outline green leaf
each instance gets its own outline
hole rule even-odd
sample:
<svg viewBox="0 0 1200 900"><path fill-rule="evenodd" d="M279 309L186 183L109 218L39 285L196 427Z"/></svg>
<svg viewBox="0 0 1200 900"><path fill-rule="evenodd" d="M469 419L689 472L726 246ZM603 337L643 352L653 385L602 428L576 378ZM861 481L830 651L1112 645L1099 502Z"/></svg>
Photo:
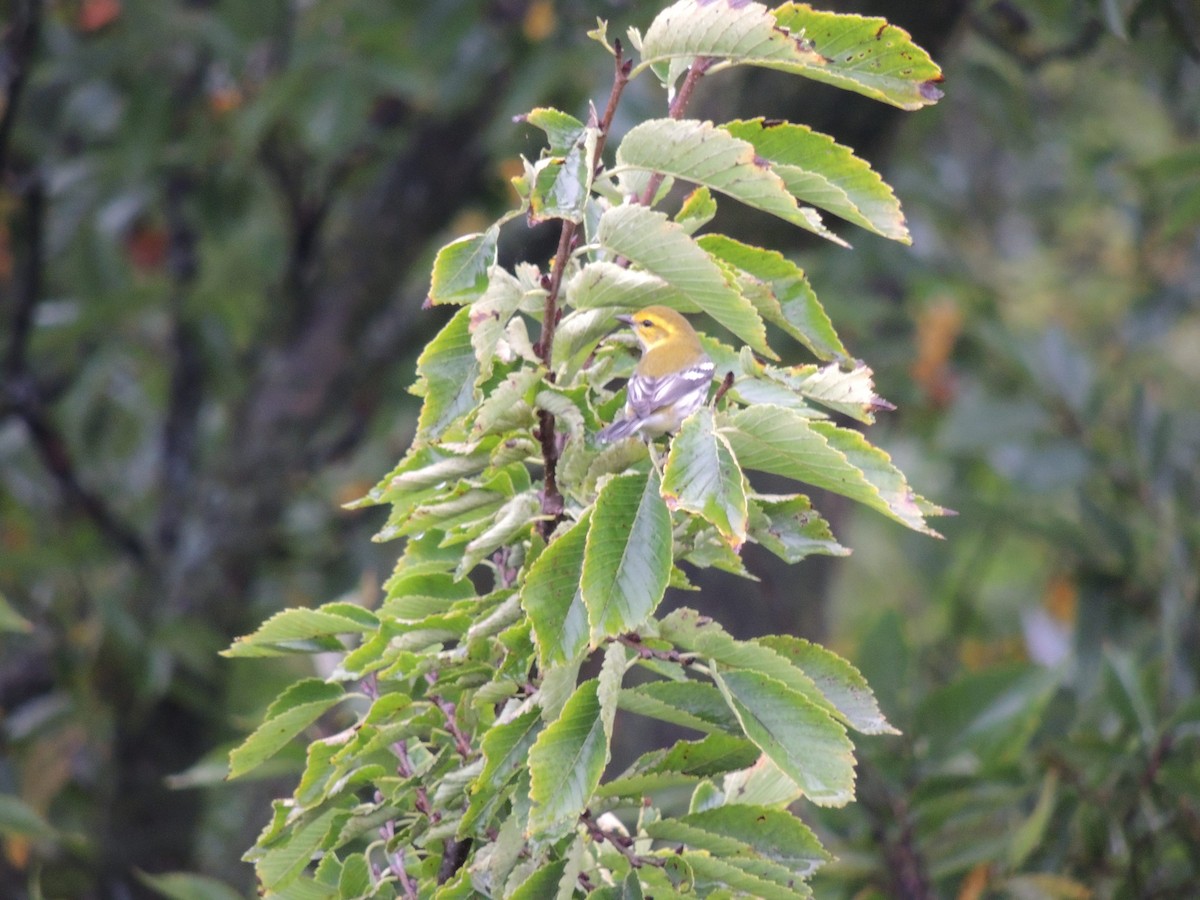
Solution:
<svg viewBox="0 0 1200 900"><path fill-rule="evenodd" d="M284 839L264 852L256 863L256 870L263 889L269 892L278 891L301 874L324 844L327 836L332 829L337 827L335 821L346 814L343 810L334 808L325 810L299 825Z"/></svg>
<svg viewBox="0 0 1200 900"><path fill-rule="evenodd" d="M588 154L584 147L578 146L571 149L566 157L543 159L534 164L526 177L529 186L528 198L530 207L529 217L532 222L539 222L554 219L562 219L578 223L583 221L586 204L589 198L591 172L587 163Z"/></svg>
<svg viewBox="0 0 1200 900"><path fill-rule="evenodd" d="M519 119L543 130L546 134L549 144L549 150L552 155L563 156L581 139L585 129L584 124L574 117L555 108L538 107Z"/></svg>
<svg viewBox="0 0 1200 900"><path fill-rule="evenodd" d="M531 390L543 380L544 373L536 369L523 367L510 374L492 390L477 408L473 417L472 434L476 437L529 429L535 424L536 420L530 401ZM554 349L558 348L557 336Z"/></svg>
<svg viewBox="0 0 1200 900"><path fill-rule="evenodd" d="M711 732L717 729L728 731L740 731L740 726L717 689L710 685L695 681L678 682L650 682L622 691L619 701L620 709L704 732Z"/></svg>
<svg viewBox="0 0 1200 900"><path fill-rule="evenodd" d="M544 900L555 896L567 864L567 860L561 859L547 863L536 870L526 879L508 896L510 900Z"/></svg>
<svg viewBox="0 0 1200 900"><path fill-rule="evenodd" d="M519 536L528 531L541 514L541 502L537 493L529 491L518 494L506 502L496 513L493 524L466 545L462 559L455 573L457 578L462 578L484 559L500 548L514 542Z"/></svg>
<svg viewBox="0 0 1200 900"><path fill-rule="evenodd" d="M777 651L765 641L740 641L735 639L715 622L700 617L693 609L681 608L663 619L658 626L660 636L680 647L720 664L721 669L753 671L776 680L833 717L844 718L841 710L833 700L825 694L814 678L791 660L788 655ZM780 643L798 658L811 659L814 666L830 685L837 689L839 699L847 700L847 694L862 690L872 705L874 701L862 678L850 665L829 653L827 658L816 653L807 656L803 644L782 639ZM868 728L887 727L875 706L873 716L869 710L861 719ZM853 712L862 712L861 707L854 707Z"/></svg>
<svg viewBox="0 0 1200 900"><path fill-rule="evenodd" d="M460 305L472 303L488 288L488 270L495 264L499 230L498 226L493 226L486 231L464 236L444 246L438 253L433 266L431 287L429 293L429 302L435 305L447 303Z"/></svg>
<svg viewBox="0 0 1200 900"><path fill-rule="evenodd" d="M847 556L851 551L837 542L830 532L828 523L813 510L809 499L802 495L780 497L755 497L750 503L749 526L748 533L749 539L756 542L785 561L794 564L813 554Z"/></svg>
<svg viewBox="0 0 1200 900"><path fill-rule="evenodd" d="M273 615L251 635L240 637L221 655L232 658L275 656L288 647L313 638L353 632L366 633L378 628L379 620L372 612L350 603L331 603L316 609L287 609Z"/></svg>
<svg viewBox="0 0 1200 900"><path fill-rule="evenodd" d="M722 125L730 134L751 144L758 156L770 161L772 169L797 199L811 203L863 228L909 245L911 240L899 203L893 191L869 165L831 137L814 131L807 126L761 119L735 121Z"/></svg>
<svg viewBox="0 0 1200 900"><path fill-rule="evenodd" d="M665 84L672 85L695 57L716 57L724 61L712 69L727 65L749 64L777 69L832 84L905 109L915 109L936 102L942 94L935 86L943 77L926 52L914 44L907 33L882 19L814 11L806 4L788 3L772 12L757 3L715 3L710 0L681 0L657 15L642 39L642 65L650 65Z"/></svg>
<svg viewBox="0 0 1200 900"><path fill-rule="evenodd" d="M265 721L236 748L230 754L230 778L235 778L255 768L280 750L297 735L346 696L341 685L327 683L319 679L311 678L294 683L277 698L267 710Z"/></svg>
<svg viewBox="0 0 1200 900"><path fill-rule="evenodd" d="M577 687L565 705L559 717L539 734L528 755L531 778L530 796L534 804L530 814L529 828L534 833L563 830L564 826L572 825L588 804L598 784L609 757L609 744L601 711L598 679L590 679Z"/></svg>
<svg viewBox="0 0 1200 900"><path fill-rule="evenodd" d="M738 895L754 897L760 900L794 900L811 896L811 892L804 882L792 878L792 884L782 884L778 881L746 870L733 861L716 857L705 851L685 851L679 857L691 867L695 876L697 894L708 897L711 893L708 887L711 883L724 884L736 891Z"/></svg>
<svg viewBox="0 0 1200 900"><path fill-rule="evenodd" d="M505 336L507 326L526 296L526 292L519 280L501 267L491 269L488 289L471 307L468 327L471 343L479 370L476 379L477 383L490 378L496 360L497 350Z"/></svg>
<svg viewBox="0 0 1200 900"><path fill-rule="evenodd" d="M712 234L699 237L698 243L709 254L762 283L771 293L766 299L750 295L760 315L802 343L821 360L847 358L848 354L825 311L811 287L802 269L779 253L745 244L722 235Z"/></svg>
<svg viewBox="0 0 1200 900"><path fill-rule="evenodd" d="M782 371L784 382L805 397L830 409L844 414L867 424L873 424L875 411L894 408L875 393L872 370L864 364L856 363L853 368L845 369L840 365L832 364L822 367L804 366Z"/></svg>
<svg viewBox="0 0 1200 900"><path fill-rule="evenodd" d="M839 244L845 243L822 224L820 214L812 207L801 207L783 180L764 159L757 155L753 145L708 122L693 120L657 119L641 123L628 132L618 148L616 158L618 168L632 168L644 171L664 173L720 192L758 210L769 213Z"/></svg>
<svg viewBox="0 0 1200 900"><path fill-rule="evenodd" d="M701 185L693 190L684 200L673 220L680 225L686 233L693 234L713 219L717 211L717 205L707 187Z"/></svg>
<svg viewBox="0 0 1200 900"><path fill-rule="evenodd" d="M780 28L789 30L792 40L808 43L821 60L816 62L807 54L802 61L770 62L769 67L787 71L853 91L907 110L915 110L938 101L943 94L937 86L943 79L941 71L925 51L914 43L907 32L881 18L819 11L804 3L787 3L772 12Z"/></svg>
<svg viewBox="0 0 1200 900"><path fill-rule="evenodd" d="M398 465L361 500L351 504L349 508L384 502L402 502L407 510L421 499L423 491L479 473L487 467L496 443L495 438L464 447L459 446L453 449L430 446L412 447Z"/></svg>
<svg viewBox="0 0 1200 900"><path fill-rule="evenodd" d="M779 635L771 635L758 638L755 642L774 651L813 680L822 693L837 710L848 725L865 734L899 734L897 730L890 725L880 709L873 693L860 672L849 662L826 648L798 637Z"/></svg>
<svg viewBox="0 0 1200 900"><path fill-rule="evenodd" d="M674 821L747 847L754 853L786 868L799 877L808 878L831 857L808 827L791 813L768 807L736 804L708 809L683 816ZM722 855L739 854L741 847L715 843L711 846L696 845ZM648 834L655 835L648 826Z"/></svg>
<svg viewBox="0 0 1200 900"><path fill-rule="evenodd" d="M471 308L460 309L422 353L417 361L418 383L410 390L425 399L418 420L417 435L418 441L429 441L443 436L453 423L475 407L477 400L476 382L480 374L480 368L471 340L470 326Z"/></svg>
<svg viewBox="0 0 1200 900"><path fill-rule="evenodd" d="M923 514L941 511L916 494L885 452L869 444L862 435L827 423L810 420L792 410L764 403L738 411L727 418L731 427L722 429L742 467L780 475L830 490L864 504L917 531L934 536L941 536L926 524Z"/></svg>
<svg viewBox="0 0 1200 900"><path fill-rule="evenodd" d="M773 359L777 358L767 345L765 326L752 304L733 287L718 264L677 225L664 214L637 204L628 204L608 209L600 219L597 238L604 247L657 276L682 293L702 310L757 351Z"/></svg>
<svg viewBox="0 0 1200 900"><path fill-rule="evenodd" d="M171 900L241 900L243 895L224 883L213 878L184 872L153 874L138 871L138 880L157 893Z"/></svg>
<svg viewBox="0 0 1200 900"><path fill-rule="evenodd" d="M485 732L481 744L485 762L482 770L472 785L470 803L459 828L460 835L467 836L485 814L499 792L525 764L530 750L543 727L540 711L534 707L506 723L494 725Z"/></svg>
<svg viewBox="0 0 1200 900"><path fill-rule="evenodd" d="M587 608L592 643L597 644L604 638L635 629L652 613L664 595L672 564L672 539L670 514L660 494L660 485L657 471L649 474L631 473L614 477L600 490L586 540L581 583L582 596Z"/></svg>
<svg viewBox="0 0 1200 900"><path fill-rule="evenodd" d="M737 716L745 733L813 802L823 806L841 806L854 799L854 751L843 726L801 693L786 686L783 682L754 671L729 670L722 673L714 672L713 677Z"/></svg>
<svg viewBox="0 0 1200 900"><path fill-rule="evenodd" d="M774 59L799 60L806 56L815 57L777 30L775 20L762 5L755 3L715 3L710 0L680 0L659 13L647 29L641 41L642 66L650 66L669 90L696 57L720 58L731 64L761 62Z"/></svg>
<svg viewBox="0 0 1200 900"><path fill-rule="evenodd" d="M651 753L644 770L650 772L677 772L709 777L753 765L759 755L758 749L751 743L740 737L722 732L714 732L697 741L679 740L670 749Z"/></svg>
<svg viewBox="0 0 1200 900"><path fill-rule="evenodd" d="M583 568L585 546L590 523L590 511L565 532L551 542L530 568L521 593L521 604L529 616L538 650L539 665L544 669L553 664L576 659L587 646L589 629L587 608L584 603L580 584Z"/></svg>
<svg viewBox="0 0 1200 900"><path fill-rule="evenodd" d="M370 867L365 855L361 853L355 853L350 855L344 860L338 882L338 895L343 898L358 897L370 894L374 884Z"/></svg>
<svg viewBox="0 0 1200 900"><path fill-rule="evenodd" d="M722 787L726 804L758 805L784 809L803 797L803 792L768 756L761 756L754 765L742 770L729 773L723 780Z"/></svg>
<svg viewBox="0 0 1200 900"><path fill-rule="evenodd" d="M665 305L684 313L697 312L701 308L662 278L649 272L627 268L602 259L585 265L567 282L566 291L569 303L578 309L614 308L618 310L634 310L651 305ZM621 325L614 320L610 322L610 330Z"/></svg>
<svg viewBox="0 0 1200 900"><path fill-rule="evenodd" d="M726 440L716 432L711 408L703 407L686 419L672 442L665 469L662 493L670 509L682 509L700 516L712 523L736 551L747 539L748 511L744 477Z"/></svg>

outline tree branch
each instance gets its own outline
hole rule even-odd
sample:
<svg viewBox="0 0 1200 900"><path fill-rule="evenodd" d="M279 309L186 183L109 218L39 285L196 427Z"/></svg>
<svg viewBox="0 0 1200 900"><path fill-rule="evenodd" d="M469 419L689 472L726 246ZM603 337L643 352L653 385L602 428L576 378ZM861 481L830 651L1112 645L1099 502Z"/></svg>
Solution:
<svg viewBox="0 0 1200 900"><path fill-rule="evenodd" d="M554 337L560 312L559 302L563 277L576 243L579 224L569 220L563 220L558 247L549 276L544 281L547 292L544 304L542 330L534 349L548 370L547 378L552 384L556 376L551 368ZM544 482L541 501L544 518L537 525L542 538L548 538L563 516L564 501L557 484L557 466L561 450L557 434L555 417L549 410L539 409L536 436L541 444L544 472ZM615 75L603 118L597 122L593 111L591 124L600 131L591 164L594 172L601 166L602 153L613 118L631 71L631 61L624 60L622 46L619 40L614 43Z"/></svg>
<svg viewBox="0 0 1200 900"><path fill-rule="evenodd" d="M696 86L700 79L716 61L713 57L697 57L691 65L679 90L671 101L669 107L669 117L676 120L680 119L691 101ZM663 173L653 172L645 189L638 199L639 204L650 207L665 177Z"/></svg>
<svg viewBox="0 0 1200 900"><path fill-rule="evenodd" d="M42 7L42 0L16 0L17 9L12 17L0 57L0 90L3 94L3 111L0 115L0 178L8 175L8 158L12 133L23 91L27 82L30 62L40 34Z"/></svg>
<svg viewBox="0 0 1200 900"><path fill-rule="evenodd" d="M11 334L4 362L4 377L2 389L3 411L14 415L24 423L39 459L57 483L66 503L79 511L94 524L104 537L139 564L145 563L147 556L142 540L133 528L123 522L99 495L83 486L63 436L55 426L47 409L44 394L29 366L28 349L35 309L41 297L44 260L44 233L45 199L43 186L37 174L31 174L24 194L26 218L26 249L16 292Z"/></svg>
<svg viewBox="0 0 1200 900"><path fill-rule="evenodd" d="M618 832L602 828L592 817L590 810L585 810L580 816L580 821L585 827L589 836L598 843L608 842L624 856L635 869L647 865L662 868L667 862L661 857L639 855L634 849L635 843L633 839L626 835Z"/></svg>

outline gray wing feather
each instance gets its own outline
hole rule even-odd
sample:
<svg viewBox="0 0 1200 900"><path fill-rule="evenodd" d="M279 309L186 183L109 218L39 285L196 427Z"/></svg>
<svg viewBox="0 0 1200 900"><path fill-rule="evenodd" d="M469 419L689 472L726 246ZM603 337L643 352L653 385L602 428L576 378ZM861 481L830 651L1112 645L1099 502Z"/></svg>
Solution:
<svg viewBox="0 0 1200 900"><path fill-rule="evenodd" d="M659 377L634 376L629 380L627 388L627 409L637 417L645 417L657 410L675 403L688 395L701 390L706 393L715 368L711 361L706 360L678 373Z"/></svg>

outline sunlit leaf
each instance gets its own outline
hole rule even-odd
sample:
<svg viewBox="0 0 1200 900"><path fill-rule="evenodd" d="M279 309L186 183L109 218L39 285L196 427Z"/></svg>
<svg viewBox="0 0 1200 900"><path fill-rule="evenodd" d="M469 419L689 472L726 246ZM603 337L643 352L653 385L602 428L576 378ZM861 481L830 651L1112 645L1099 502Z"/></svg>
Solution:
<svg viewBox="0 0 1200 900"><path fill-rule="evenodd" d="M750 503L748 537L787 562L794 564L813 554L845 556L851 552L835 540L826 521L812 509L811 501L803 495L780 497L755 497Z"/></svg>
<svg viewBox="0 0 1200 900"><path fill-rule="evenodd" d="M268 709L263 723L230 753L230 778L237 777L255 768L276 753L329 709L345 698L345 692L342 686L311 678L295 682L275 700Z"/></svg>
<svg viewBox="0 0 1200 900"><path fill-rule="evenodd" d="M746 541L748 514L744 477L725 439L716 432L711 409L703 407L686 420L673 440L665 468L662 493L669 506L700 515L715 526L736 551Z"/></svg>
<svg viewBox="0 0 1200 900"><path fill-rule="evenodd" d="M811 207L800 207L783 179L773 171L769 161L756 154L754 145L709 122L693 120L657 119L641 123L627 133L617 150L617 165L666 174L722 193L756 209L763 211L838 243L844 243L823 225L819 213Z"/></svg>
<svg viewBox="0 0 1200 900"><path fill-rule="evenodd" d="M282 646L313 638L348 633L366 633L378 627L379 620L372 612L350 603L331 603L316 609L288 609L275 614L250 635L237 638L232 646L222 653L228 657L277 656Z"/></svg>
<svg viewBox="0 0 1200 900"><path fill-rule="evenodd" d="M826 648L801 638L787 635L771 635L756 639L755 643L770 648L811 678L848 725L865 734L898 734L897 730L890 725L880 709L873 693L860 672L849 662Z"/></svg>
<svg viewBox="0 0 1200 900"><path fill-rule="evenodd" d="M417 368L419 379L411 391L424 399L418 423L418 436L425 440L437 439L455 422L474 407L477 397L476 382L480 374L480 367L471 341L470 326L471 308L463 308L455 315L434 340L429 343L418 359Z"/></svg>
<svg viewBox="0 0 1200 900"><path fill-rule="evenodd" d="M600 491L587 535L581 582L582 597L587 607L592 642L636 628L655 610L665 591L672 562L672 542L670 514L660 494L659 478L656 472L648 474L632 473L613 477Z"/></svg>
<svg viewBox="0 0 1200 900"><path fill-rule="evenodd" d="M469 304L482 295L488 286L488 272L495 263L499 228L494 226L483 232L464 236L444 246L439 252L434 263L428 300L433 304Z"/></svg>
<svg viewBox="0 0 1200 900"><path fill-rule="evenodd" d="M729 427L722 429L742 467L782 475L844 495L880 512L913 529L931 535L937 535L925 522L925 514L940 510L914 492L885 452L869 444L861 434L824 422L810 420L789 409L763 404L736 411L728 419Z"/></svg>
<svg viewBox="0 0 1200 900"><path fill-rule="evenodd" d="M590 514L585 514L583 518L553 541L531 566L521 593L521 602L529 617L538 647L538 655L542 666L575 659L587 645L589 630L587 608L584 604L580 582L583 569L585 544L590 524Z"/></svg>
<svg viewBox="0 0 1200 900"><path fill-rule="evenodd" d="M530 829L535 832L557 831L573 822L584 810L599 781L608 758L609 748L598 693L599 679L590 679L577 687L563 708L558 718L541 732L529 753L533 807L530 816Z"/></svg>
<svg viewBox="0 0 1200 900"><path fill-rule="evenodd" d="M903 243L911 243L905 220L893 191L868 164L832 138L805 126L772 120L756 119L727 122L722 127L732 135L751 144L756 154L770 162L771 168L796 198L826 210L868 230Z"/></svg>
<svg viewBox="0 0 1200 900"><path fill-rule="evenodd" d="M628 204L608 209L601 218L597 238L604 247L657 276L685 295L701 309L760 353L775 359L775 354L767 347L765 327L754 307L731 286L721 269L682 229L663 214L636 204Z"/></svg>
<svg viewBox="0 0 1200 900"><path fill-rule="evenodd" d="M751 246L721 235L702 235L697 241L706 252L761 282L769 291L769 301L760 301L756 306L760 315L802 343L821 359L843 358L848 355L823 307L818 300L802 270L778 252Z"/></svg>
<svg viewBox="0 0 1200 900"><path fill-rule="evenodd" d="M643 64L651 65L664 83L672 84L695 57L715 57L730 64L750 64L773 68L832 84L905 109L916 109L937 101L942 96L936 85L943 77L926 52L914 44L907 33L882 19L815 11L807 4L788 3L771 12L756 2L712 2L708 0L681 0L660 13L645 32L641 48Z"/></svg>

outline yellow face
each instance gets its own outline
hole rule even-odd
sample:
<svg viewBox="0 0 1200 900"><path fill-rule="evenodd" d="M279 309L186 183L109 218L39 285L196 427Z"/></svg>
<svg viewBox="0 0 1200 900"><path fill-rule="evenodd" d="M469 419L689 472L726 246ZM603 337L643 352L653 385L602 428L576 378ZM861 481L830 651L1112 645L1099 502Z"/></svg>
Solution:
<svg viewBox="0 0 1200 900"><path fill-rule="evenodd" d="M690 325L683 316L668 307L656 305L639 310L631 315L620 315L616 318L630 326L643 348L648 350L660 345L678 335L689 335L693 333Z"/></svg>

